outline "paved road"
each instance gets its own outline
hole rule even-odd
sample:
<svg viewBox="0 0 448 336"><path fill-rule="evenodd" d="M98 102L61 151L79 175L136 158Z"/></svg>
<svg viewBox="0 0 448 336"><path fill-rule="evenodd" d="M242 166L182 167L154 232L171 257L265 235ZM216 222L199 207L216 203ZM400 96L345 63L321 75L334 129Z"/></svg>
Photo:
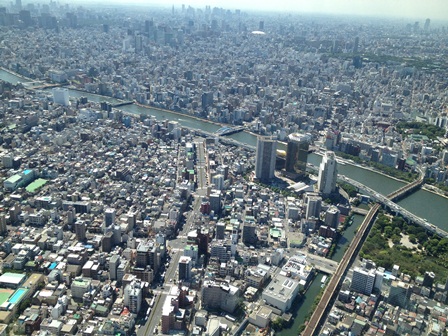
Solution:
<svg viewBox="0 0 448 336"><path fill-rule="evenodd" d="M179 233L176 239L167 242L169 253L172 253L172 258L168 269L166 270L164 286L159 287L153 292L158 294L157 295L152 311L145 325L140 328L137 333L138 336L142 336L153 335L154 328L158 326L161 321L162 311L163 305L167 296L169 293L172 286L175 286L174 282L177 280L177 269L180 257L183 255L183 250L186 245L187 241L186 237L189 232L195 229L195 223L200 215L200 208L202 196L206 195L207 184L207 174L205 146L201 140L197 144L197 159L196 166L198 173L198 189L194 197L192 209L187 216L186 221L182 229ZM161 333L161 328L158 327L159 333Z"/></svg>

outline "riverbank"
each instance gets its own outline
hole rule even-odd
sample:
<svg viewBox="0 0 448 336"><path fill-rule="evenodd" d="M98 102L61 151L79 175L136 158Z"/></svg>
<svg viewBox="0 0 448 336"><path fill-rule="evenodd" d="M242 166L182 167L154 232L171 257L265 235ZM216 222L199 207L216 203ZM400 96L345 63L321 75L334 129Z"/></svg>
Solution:
<svg viewBox="0 0 448 336"><path fill-rule="evenodd" d="M424 183L426 184L423 184L422 189L426 191L430 192L444 198L448 200L448 196L445 193L445 192L435 186L428 184Z"/></svg>
<svg viewBox="0 0 448 336"><path fill-rule="evenodd" d="M11 74L19 78L24 80L24 82L30 82L34 81L34 79L26 77L13 71L2 66L0 66L0 70L2 70Z"/></svg>
<svg viewBox="0 0 448 336"><path fill-rule="evenodd" d="M140 107L145 108L157 110L162 112L171 113L180 116L186 116L193 119L204 122L208 122L217 126L222 126L220 127L228 126L232 126L234 125L223 123L222 123L199 117L193 115L180 112L172 110L156 107L149 105L142 104L135 101L134 102L135 105Z"/></svg>

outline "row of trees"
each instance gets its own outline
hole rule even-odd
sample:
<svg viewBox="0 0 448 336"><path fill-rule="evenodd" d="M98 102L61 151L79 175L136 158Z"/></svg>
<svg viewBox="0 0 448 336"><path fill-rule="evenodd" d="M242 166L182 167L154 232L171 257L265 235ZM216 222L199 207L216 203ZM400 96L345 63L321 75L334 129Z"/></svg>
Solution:
<svg viewBox="0 0 448 336"><path fill-rule="evenodd" d="M398 169L379 163L380 162L366 161L366 162L359 157L351 155L341 152L337 152L337 155L343 158L352 160L358 164L365 164L371 167L376 169L381 172L395 178L410 182L414 181L418 176L418 174L410 172L398 170Z"/></svg>
<svg viewBox="0 0 448 336"><path fill-rule="evenodd" d="M445 133L444 129L435 125L428 124L420 122L414 121L410 121L408 122L397 122L396 127L397 131L405 136L407 131L412 130L412 133L427 136L429 139L434 140L438 137L444 137Z"/></svg>

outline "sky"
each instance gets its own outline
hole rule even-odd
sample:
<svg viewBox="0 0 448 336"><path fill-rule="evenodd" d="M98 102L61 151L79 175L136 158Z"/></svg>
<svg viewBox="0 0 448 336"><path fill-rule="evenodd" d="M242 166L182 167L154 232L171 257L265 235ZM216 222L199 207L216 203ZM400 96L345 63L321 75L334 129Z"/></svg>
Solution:
<svg viewBox="0 0 448 336"><path fill-rule="evenodd" d="M421 21L427 19L448 21L448 0L272 0L268 1L264 0L259 1L253 0L108 0L108 2L121 3L128 3L132 2L140 4L159 3L168 6L174 5L175 7L183 4L195 7L204 7L207 5L229 9L234 9L238 8L244 10L254 9L281 12L316 13L371 16L398 17L415 18Z"/></svg>

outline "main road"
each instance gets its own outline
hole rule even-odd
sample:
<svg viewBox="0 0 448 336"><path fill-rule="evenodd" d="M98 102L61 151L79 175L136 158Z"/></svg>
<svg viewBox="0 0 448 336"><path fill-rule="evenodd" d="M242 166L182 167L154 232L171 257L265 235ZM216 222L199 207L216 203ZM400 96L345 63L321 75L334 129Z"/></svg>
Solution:
<svg viewBox="0 0 448 336"><path fill-rule="evenodd" d="M198 188L194 197L192 209L189 213L182 229L176 238L168 242L168 253L171 253L172 258L166 273L163 285L157 288L154 292L157 296L150 315L146 323L137 332L137 336L142 336L153 335L156 328L160 331L158 327L162 317L162 309L167 296L170 291L172 286L175 286L176 274L180 258L183 254L183 250L186 245L187 241L186 237L189 231L195 228L195 222L200 211L201 199L206 193L207 185L207 158L205 144L201 141L196 142L197 154L196 168L198 173Z"/></svg>

